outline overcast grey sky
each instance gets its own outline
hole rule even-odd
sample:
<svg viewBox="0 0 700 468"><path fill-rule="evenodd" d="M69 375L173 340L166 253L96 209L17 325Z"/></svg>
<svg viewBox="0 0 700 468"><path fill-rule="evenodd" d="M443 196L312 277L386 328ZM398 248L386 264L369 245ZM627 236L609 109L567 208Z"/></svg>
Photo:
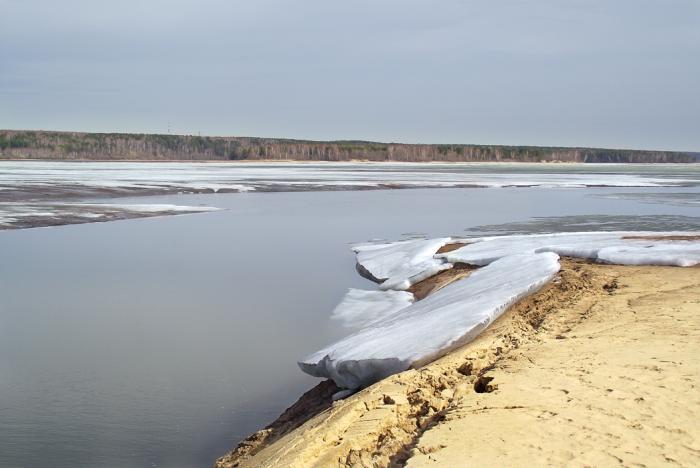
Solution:
<svg viewBox="0 0 700 468"><path fill-rule="evenodd" d="M700 0L549 0L419 1L247 0L0 0L0 128L146 132L170 132L322 139L365 139L381 141L625 147L700 151Z"/></svg>

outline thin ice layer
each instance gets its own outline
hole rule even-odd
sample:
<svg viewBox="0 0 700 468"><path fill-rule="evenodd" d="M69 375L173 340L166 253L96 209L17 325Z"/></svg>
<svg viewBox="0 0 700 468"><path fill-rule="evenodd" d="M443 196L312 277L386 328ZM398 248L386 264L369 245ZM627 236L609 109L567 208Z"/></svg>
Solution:
<svg viewBox="0 0 700 468"><path fill-rule="evenodd" d="M559 270L558 256L553 253L542 253L508 256L472 273L467 279L450 284L427 298L408 307L388 315L365 328L309 356L299 363L302 370L314 376L331 378L341 387L354 389L371 383L387 376L430 361L470 341L514 303L537 290L550 280Z"/></svg>
<svg viewBox="0 0 700 468"><path fill-rule="evenodd" d="M414 299L413 294L405 291L395 291L391 290L383 291L371 291L356 289L349 289L341 302L334 310L331 316L332 319L340 321L346 327L358 328L366 326L411 305Z"/></svg>
<svg viewBox="0 0 700 468"><path fill-rule="evenodd" d="M467 239L468 243L463 247L437 256L449 262L458 262L481 266L507 256L522 253L554 252L560 255L594 260L607 263L628 264L690 266L700 263L700 240L679 240L663 239L673 236L693 236L699 233L676 232L581 232L577 233L502 236Z"/></svg>
<svg viewBox="0 0 700 468"><path fill-rule="evenodd" d="M200 212L219 211L220 208L208 206L187 206L168 204L130 204L108 203L66 203L62 205L68 207L72 207L88 209L121 210L142 213L153 213L186 212L191 213Z"/></svg>
<svg viewBox="0 0 700 468"><path fill-rule="evenodd" d="M363 273L380 283L380 289L406 290L413 284L434 275L440 271L451 268L452 265L439 258L434 258L435 252L452 239L448 238L425 239L406 241L384 244L362 244L354 247L358 265Z"/></svg>
<svg viewBox="0 0 700 468"><path fill-rule="evenodd" d="M133 204L111 203L77 203L43 202L0 202L0 229L6 229L81 223L102 220L127 219L160 215L172 215L190 213L199 213L219 210L219 208L207 206L187 206L168 204Z"/></svg>

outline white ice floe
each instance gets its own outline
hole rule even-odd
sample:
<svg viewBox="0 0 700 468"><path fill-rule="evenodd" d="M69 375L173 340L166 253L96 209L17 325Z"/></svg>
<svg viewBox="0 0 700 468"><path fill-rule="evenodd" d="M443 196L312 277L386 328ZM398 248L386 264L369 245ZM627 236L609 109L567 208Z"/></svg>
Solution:
<svg viewBox="0 0 700 468"><path fill-rule="evenodd" d="M466 239L461 240L467 244L459 249L435 256L452 263L465 263L481 266L503 257L526 252L536 253L541 252L553 252L563 256L589 259L606 263L687 266L691 266L700 263L700 241L687 240L683 241L663 239L665 237L679 235L695 235L699 233L677 232L581 232L549 234L500 236Z"/></svg>
<svg viewBox="0 0 700 468"><path fill-rule="evenodd" d="M452 265L439 258L434 257L436 251L451 240L451 238L439 238L435 239L422 239L383 244L364 244L353 247L361 271L376 281L380 283L380 289L406 290L413 284L434 275L440 271L451 268Z"/></svg>
<svg viewBox="0 0 700 468"><path fill-rule="evenodd" d="M541 253L509 256L471 274L468 279L450 284L427 298L410 306L387 315L359 331L303 359L299 364L302 370L314 376L332 378L339 387L355 389L400 371L429 362L470 341L507 309L521 298L535 291L548 282L559 270L558 256L553 253Z"/></svg>
<svg viewBox="0 0 700 468"><path fill-rule="evenodd" d="M226 191L246 192L255 191L255 187L246 185L226 183L217 183L181 182L176 186L199 191L203 191L212 190L213 192Z"/></svg>
<svg viewBox="0 0 700 468"><path fill-rule="evenodd" d="M700 264L700 242L683 242L683 244L677 242L671 243L660 243L656 245L646 246L632 246L610 247L601 249L598 253L597 260L605 263L629 265L659 265L688 267Z"/></svg>
<svg viewBox="0 0 700 468"><path fill-rule="evenodd" d="M386 279L380 286L384 291L351 290L333 313L334 317L354 326L362 326L359 331L316 352L299 362L301 369L314 376L331 378L340 387L356 389L397 372L422 365L472 340L510 306L548 282L559 270L558 255L589 259L600 262L630 265L653 265L690 266L700 264L700 241L695 239L700 233L692 232L582 232L574 233L519 235L456 239L445 238L378 244L367 244L355 247L359 268L379 280ZM483 267L464 279L448 285L424 299L409 305L411 295L401 290L459 262ZM464 247L442 254L436 254L437 250L448 242L464 243Z"/></svg>
<svg viewBox="0 0 700 468"><path fill-rule="evenodd" d="M404 291L395 291L391 290L383 291L371 291L356 289L350 289L340 303L336 307L331 315L332 319L339 321L346 327L356 328L369 325L391 314L407 307L413 303L414 297L411 293Z"/></svg>
<svg viewBox="0 0 700 468"><path fill-rule="evenodd" d="M69 204L67 203L62 206L72 206L87 209L93 209L115 211L127 211L143 213L162 213L185 212L207 212L220 210L220 208L208 206L188 206L168 204L128 204L106 203L77 203Z"/></svg>

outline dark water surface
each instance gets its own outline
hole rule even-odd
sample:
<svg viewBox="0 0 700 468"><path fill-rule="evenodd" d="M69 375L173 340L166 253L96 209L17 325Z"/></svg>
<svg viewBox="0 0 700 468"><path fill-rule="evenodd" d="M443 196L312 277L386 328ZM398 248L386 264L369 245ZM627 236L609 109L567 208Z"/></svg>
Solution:
<svg viewBox="0 0 700 468"><path fill-rule="evenodd" d="M269 422L318 380L301 374L294 361L346 332L327 318L348 287L372 287L356 273L348 243L376 238L397 239L407 235L464 235L467 228L517 223L513 230L525 230L534 217L542 217L556 229L558 221L550 217L566 216L564 224L590 217L589 229L595 229L595 220L617 218L621 228L689 226L700 230L698 206L649 202L653 197L610 196L630 189L501 188L497 189L429 189L377 191L179 195L133 199L124 202L206 204L227 209L212 213L0 232L0 467L206 467L246 435ZM635 189L639 193L696 193L696 187Z"/></svg>

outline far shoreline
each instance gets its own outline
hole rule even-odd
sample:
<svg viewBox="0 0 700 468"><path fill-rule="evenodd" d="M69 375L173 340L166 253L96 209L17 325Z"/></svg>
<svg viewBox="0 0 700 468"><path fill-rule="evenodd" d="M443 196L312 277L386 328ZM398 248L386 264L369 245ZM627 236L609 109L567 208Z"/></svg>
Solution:
<svg viewBox="0 0 700 468"><path fill-rule="evenodd" d="M540 166L547 165L558 166L562 165L599 166L605 167L615 166L700 166L700 160L693 162L587 162L558 160L554 161L526 161L510 160L488 161L454 161L444 160L422 161L407 161L393 160L381 161L365 159L355 159L343 161L300 159L171 159L110 159L96 158L92 159L76 158L4 158L0 153L0 163L5 161L14 162L40 162L93 163L175 163L190 164L194 163L211 164L304 164L314 165L335 164L403 165L453 165L457 166L484 165L507 165L505 164Z"/></svg>

